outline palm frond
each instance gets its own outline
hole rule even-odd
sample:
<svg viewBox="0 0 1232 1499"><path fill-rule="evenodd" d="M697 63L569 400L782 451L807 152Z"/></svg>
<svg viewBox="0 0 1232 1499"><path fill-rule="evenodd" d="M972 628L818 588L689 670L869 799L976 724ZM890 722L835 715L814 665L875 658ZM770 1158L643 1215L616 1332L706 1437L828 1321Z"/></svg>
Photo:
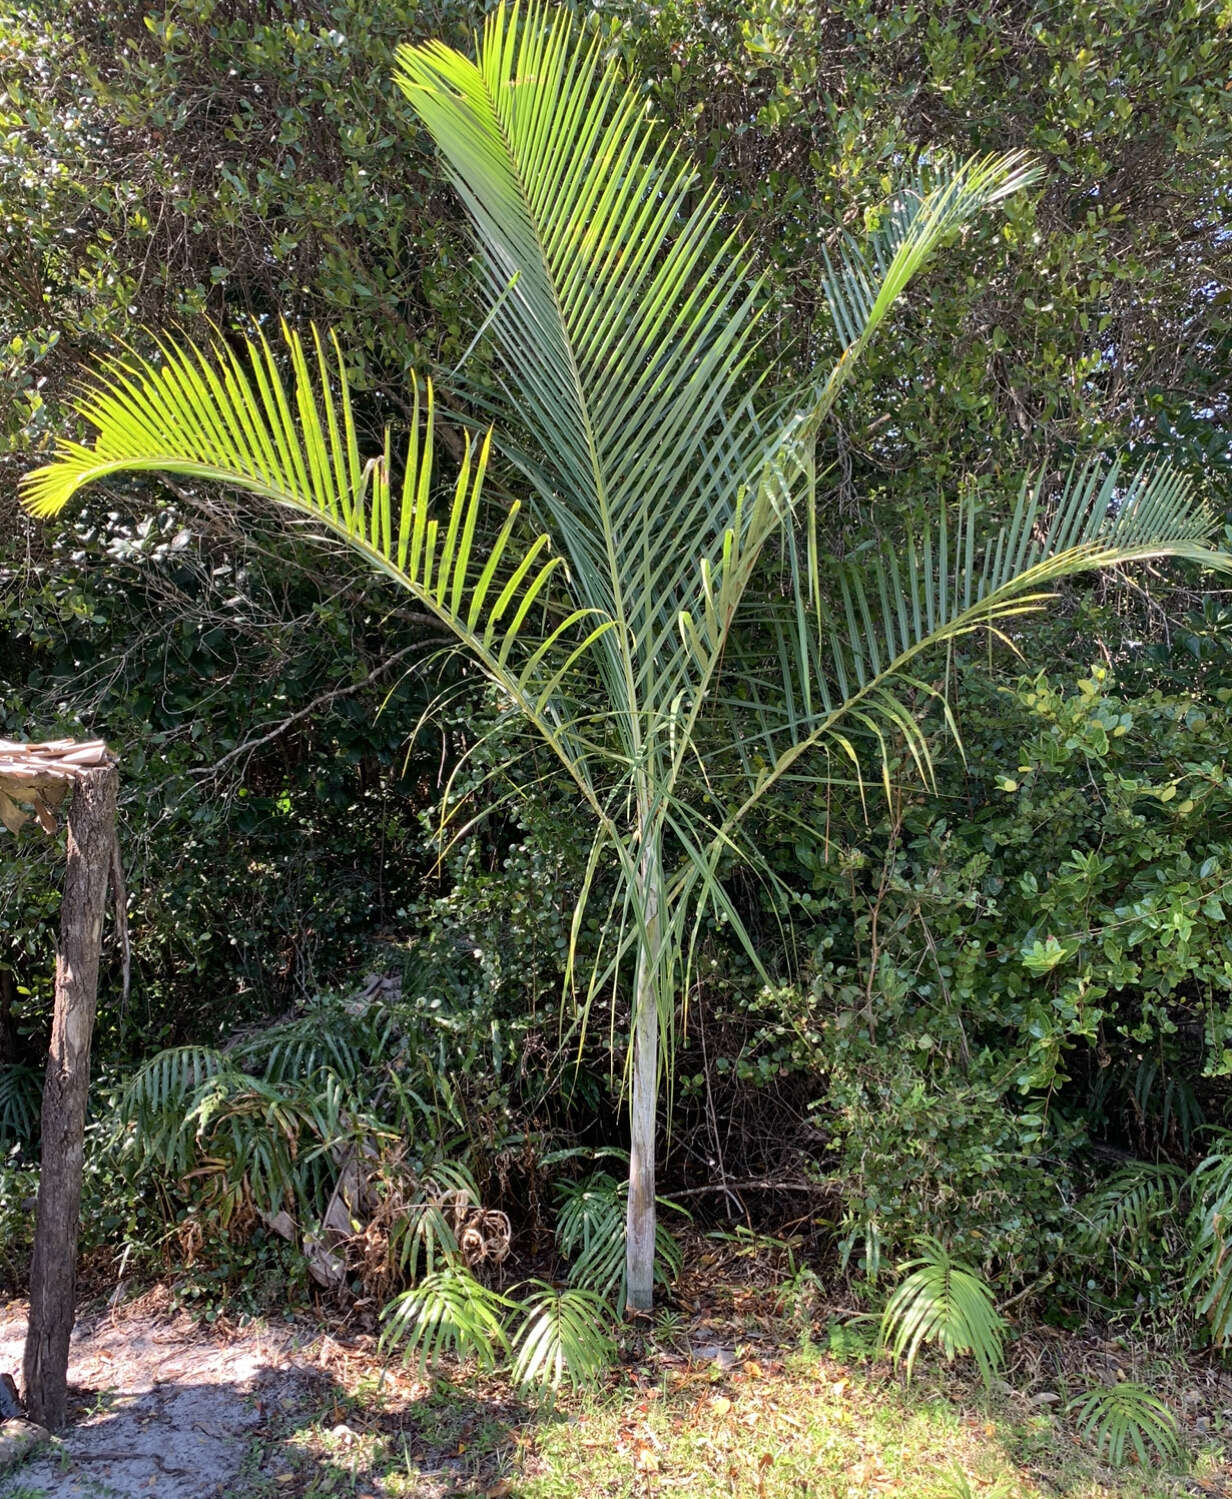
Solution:
<svg viewBox="0 0 1232 1499"><path fill-rule="evenodd" d="M989 1286L975 1271L953 1259L941 1243L934 1239L921 1241L921 1255L899 1267L907 1276L889 1298L882 1317L881 1336L896 1362L905 1360L906 1376L910 1379L918 1352L924 1344L938 1345L949 1361L959 1354L971 1354L986 1385L991 1386L993 1377L1002 1364L1006 1324L997 1311Z"/></svg>
<svg viewBox="0 0 1232 1499"><path fill-rule="evenodd" d="M812 427L827 413L841 384L848 378L856 356L872 338L887 315L942 242L995 205L1038 181L1041 173L1024 152L1014 152L954 161L940 154L923 157L912 178L900 183L880 212L876 226L863 240L844 232L833 255L826 249L824 290L843 352L837 364L821 385L808 417Z"/></svg>
<svg viewBox="0 0 1232 1499"><path fill-rule="evenodd" d="M1142 1162L1121 1168L1079 1202L1076 1212L1082 1223L1076 1241L1081 1252L1092 1253L1111 1247L1130 1254L1144 1236L1153 1234L1159 1224L1177 1212L1185 1175L1177 1167Z"/></svg>
<svg viewBox="0 0 1232 1499"><path fill-rule="evenodd" d="M1122 1467L1131 1451L1138 1464L1145 1466L1154 1458L1166 1463L1180 1456L1180 1434L1177 1419L1168 1407L1142 1384L1127 1381L1090 1390L1070 1403L1069 1407L1080 1433L1095 1444L1097 1451L1115 1466Z"/></svg>
<svg viewBox="0 0 1232 1499"><path fill-rule="evenodd" d="M503 4L487 15L476 61L438 43L399 49L397 79L436 144L476 229L494 336L507 373L513 406L537 453L525 466L580 594L621 623L601 656L608 696L627 713L654 691L663 649L677 650L676 609L695 586L695 560L722 532L755 435L744 417L749 358L755 346L757 290L748 251L721 231L722 205L713 190L695 193L696 171L651 127L640 90L624 81L599 32L585 28L570 11L535 1L523 10Z"/></svg>
<svg viewBox="0 0 1232 1499"><path fill-rule="evenodd" d="M145 1063L129 1080L121 1094L117 1115L127 1149L134 1155L139 1169L156 1168L175 1178L184 1176L195 1163L195 1132L185 1124L203 1090L228 1067L224 1057L218 1050L195 1045L164 1050Z"/></svg>
<svg viewBox="0 0 1232 1499"><path fill-rule="evenodd" d="M391 1257L407 1280L418 1281L422 1269L424 1277L436 1273L438 1265L453 1266L461 1263L458 1241L438 1201L432 1198L425 1198L407 1205L392 1227L390 1237Z"/></svg>
<svg viewBox="0 0 1232 1499"><path fill-rule="evenodd" d="M571 1285L585 1289L601 1297L616 1296L617 1310L624 1311L625 1287L628 1184L600 1171L562 1187L562 1203L556 1226L557 1247L562 1257L571 1262L568 1278ZM662 1222L656 1223L655 1248L655 1279L667 1284L678 1276L682 1267L682 1255L677 1241ZM676 1205L659 1198L658 1204L681 1211Z"/></svg>
<svg viewBox="0 0 1232 1499"><path fill-rule="evenodd" d="M462 1359L473 1357L485 1368L491 1368L510 1349L503 1318L517 1303L480 1282L466 1269L455 1264L429 1274L422 1281L390 1302L382 1311L382 1344L401 1344L406 1359L416 1358L421 1370L435 1365L446 1352Z"/></svg>
<svg viewBox="0 0 1232 1499"><path fill-rule="evenodd" d="M927 650L982 629L1003 630L1014 620L1045 607L1060 581L1084 571L1170 556L1227 570L1232 560L1210 545L1216 517L1208 505L1195 499L1189 479L1167 464L1141 467L1130 474L1117 462L1088 464L1073 470L1051 503L1042 477L1024 483L1007 522L987 528L974 502L964 503L898 544L875 543L841 560L824 558L814 537L804 551L789 549L792 606L764 613L759 623L773 631L775 651L743 672L733 656L732 682L740 688L725 700L729 711L745 724L741 751L752 790L731 825L809 751L827 748L859 773L862 760L852 736L870 742L884 767L887 741L900 741L927 783L932 772L928 746L915 709L903 699L903 690L937 699L937 690L910 673L913 663Z"/></svg>
<svg viewBox="0 0 1232 1499"><path fill-rule="evenodd" d="M526 1315L514 1339L514 1378L517 1384L546 1386L556 1391L563 1383L575 1386L591 1385L610 1367L617 1349L612 1334L612 1308L595 1292L578 1288L558 1289L542 1282L535 1282L537 1288L525 1302Z"/></svg>
<svg viewBox="0 0 1232 1499"><path fill-rule="evenodd" d="M626 1198L622 1190L623 1184L606 1172L596 1172L575 1184L568 1184L563 1190L563 1200L556 1224L557 1247L563 1258L572 1261L569 1280L601 1296L612 1294L619 1287L623 1275L626 1246Z"/></svg>
<svg viewBox="0 0 1232 1499"><path fill-rule="evenodd" d="M594 609L558 608L544 634L531 639L532 610L554 590L558 606L565 597L546 534L523 544L516 537L520 502L512 502L490 541L478 523L491 434L474 451L469 436L451 502L437 515L432 496L434 398L430 381L423 396L413 381L414 416L406 446L396 454L388 428L381 449L365 455L358 435L342 352L334 339L313 330L310 343L284 326L280 352L264 336L243 341L241 353L220 338L207 348L163 338L156 362L133 355L107 362L75 403L77 413L97 430L92 445L61 439L53 461L23 476L22 500L34 515L54 515L84 486L118 473L163 472L236 488L297 512L342 540L439 619L557 747L559 728L544 717L559 669L554 653L559 646L570 661L607 629ZM283 379L282 360L290 366L291 382Z"/></svg>
<svg viewBox="0 0 1232 1499"><path fill-rule="evenodd" d="M197 1163L184 1179L199 1184L225 1224L241 1204L251 1204L258 1213L271 1217L291 1202L306 1216L321 1202L332 1174L321 1158L346 1139L348 1133L341 1124L341 1107L328 1078L302 1091L287 1090L241 1073L221 1073L204 1086L182 1124L182 1135L192 1140Z"/></svg>
<svg viewBox="0 0 1232 1499"><path fill-rule="evenodd" d="M228 1054L235 1064L273 1084L298 1084L326 1072L348 1083L383 1063L399 1045L399 1021L391 1011L368 1016L353 1016L339 1003L321 1003L301 1017L259 1030L228 1046Z"/></svg>
<svg viewBox="0 0 1232 1499"><path fill-rule="evenodd" d="M481 1196L472 1171L464 1162L445 1159L437 1161L419 1180L411 1200L407 1202L391 1229L391 1252L401 1271L411 1280L419 1279L421 1262L425 1275L436 1273L438 1263L446 1266L461 1265L463 1261L456 1226L461 1211L480 1204Z"/></svg>
<svg viewBox="0 0 1232 1499"><path fill-rule="evenodd" d="M1190 1244L1187 1269L1187 1293L1195 1298L1198 1312L1209 1320L1213 1343L1224 1348L1232 1341L1232 1135L1221 1133L1217 1143L1191 1174L1187 1189L1192 1205L1188 1222Z"/></svg>
<svg viewBox="0 0 1232 1499"><path fill-rule="evenodd" d="M37 1069L13 1063L0 1065L0 1148L6 1148L14 1144L27 1144L33 1142L37 1135L42 1089L42 1079Z"/></svg>

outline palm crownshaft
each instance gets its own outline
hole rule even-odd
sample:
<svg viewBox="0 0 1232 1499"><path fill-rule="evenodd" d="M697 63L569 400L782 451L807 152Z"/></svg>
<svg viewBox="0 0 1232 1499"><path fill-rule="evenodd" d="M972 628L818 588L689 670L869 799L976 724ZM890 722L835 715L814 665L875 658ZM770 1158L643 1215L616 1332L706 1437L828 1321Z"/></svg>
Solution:
<svg viewBox="0 0 1232 1499"><path fill-rule="evenodd" d="M634 960L627 1301L649 1308L653 1287L655 1130L662 1036L670 1032L689 925L707 905L737 919L714 872L760 798L822 750L859 762L855 736L904 743L928 778L928 745L898 691L915 659L932 645L1037 607L1057 580L1081 569L1170 554L1210 561L1210 518L1173 474L1078 470L1055 503L1027 484L1006 525L987 537L971 508L926 528L906 547L838 568L817 544L814 438L868 341L940 240L1032 177L1019 158L995 158L923 173L893 198L881 228L866 245L844 244L829 265L828 290L843 351L836 363L772 410L752 372L763 296L743 246L720 231L721 205L711 193L690 206L693 170L657 140L638 98L567 11L501 9L488 16L475 62L440 44L400 50L398 79L437 146L472 221L505 389L503 451L524 473L540 534L526 544L510 511L493 524L480 501L480 473L465 471L443 516L428 504L430 456L413 436L399 497L391 487L392 451L364 458L350 416L343 361L288 334L290 388L272 349L257 342L247 355L165 344L159 364L113 365L81 410L99 431L93 449L71 443L27 481L27 500L49 513L90 480L126 470L163 469L236 486L320 520L433 610L550 746L596 820L595 857L614 856L620 875L621 933L611 963ZM757 743L738 793L697 791L689 772L716 733ZM753 605L749 590L768 542L784 541L784 587Z"/></svg>

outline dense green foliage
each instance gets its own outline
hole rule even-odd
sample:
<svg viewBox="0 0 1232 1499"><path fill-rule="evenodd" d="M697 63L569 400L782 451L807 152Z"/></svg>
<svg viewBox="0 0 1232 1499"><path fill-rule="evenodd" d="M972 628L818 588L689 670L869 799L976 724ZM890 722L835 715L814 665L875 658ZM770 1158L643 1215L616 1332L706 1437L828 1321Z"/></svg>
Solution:
<svg viewBox="0 0 1232 1499"><path fill-rule="evenodd" d="M1100 667L1074 685L1037 677L1007 688L973 674L963 702L967 760L941 785L940 805L912 799L872 829L832 829L833 857L816 865L797 930L812 952L811 985L777 996L798 1029L792 1055L828 1078L821 1110L838 1130L844 1174L858 1166L867 1194L848 1203L854 1223L900 1242L913 1225L949 1221L967 1253L989 1255L1020 1275L1052 1260L1066 1244L1088 1144L1150 1160L1188 1157L1201 1124L1222 1119L1232 967L1223 907L1229 869L1226 688L1216 689L1210 702L1156 690L1126 699Z"/></svg>
<svg viewBox="0 0 1232 1499"><path fill-rule="evenodd" d="M1165 1303L1184 1276L1174 1251L1194 1204L1134 1163L1186 1177L1226 1118L1232 955L1225 938L1229 712L1219 603L1169 595L1163 579L1151 598L1117 584L1066 602L1067 621L1032 650L1059 663L1040 679L1000 653L953 662L965 756L939 759L939 800L841 792L801 806L794 790L758 827L781 887L731 877L732 897L782 984L765 988L719 922L706 932L677 1069L668 1186L810 1175L838 1189L818 1198L816 1252L836 1243L871 1272L926 1233L1009 1289L1039 1282L1060 1308ZM448 1133L485 1203L510 1205L494 1155L612 1141L620 1081L603 1056L607 1029L627 1024L627 996L601 999L582 1045L558 1006L563 953L589 841L550 788L487 818L436 867L432 840L444 777L491 720L477 692L458 700L445 731L411 733L450 677L404 670L433 652L414 611L277 525L251 540L164 490L153 524L133 522L150 489L119 487L74 519L36 535L0 492L0 734L104 733L121 750L135 967L127 1012L112 964L102 993L98 1141L112 1126L107 1089L163 1045L208 1045L421 946L459 1046L449 1066L470 1102ZM1022 467L1124 442L1177 454L1228 505L1227 157L1232 39L1226 7L1131 0L1096 6L833 4L603 6L599 16L660 114L726 190L786 308L762 352L802 368L832 347L818 246L877 206L904 147L1032 148L1047 174L995 227L951 248L848 391L828 443L829 529L850 539L960 491L995 506ZM467 7L188 0L168 8L63 2L0 7L0 228L8 273L0 287L2 481L12 482L60 427L76 363L151 323L232 325L275 308L341 325L365 427L400 418L407 369L431 370L446 389L475 325L461 218L389 76L396 43L440 34L465 45ZM0 1134L28 1148L46 1023L59 851L29 835L0 848ZM100 1241L157 1244L204 1201L146 1163L140 1216L124 1208L132 1180L108 1163L90 1181ZM24 1174L0 1172L0 1274L19 1275ZM453 787L454 815L497 761L498 739ZM789 1213L769 1191L745 1199L771 1223ZM550 1206L551 1181L535 1166L525 1178ZM490 352L481 340L467 371L480 379Z"/></svg>

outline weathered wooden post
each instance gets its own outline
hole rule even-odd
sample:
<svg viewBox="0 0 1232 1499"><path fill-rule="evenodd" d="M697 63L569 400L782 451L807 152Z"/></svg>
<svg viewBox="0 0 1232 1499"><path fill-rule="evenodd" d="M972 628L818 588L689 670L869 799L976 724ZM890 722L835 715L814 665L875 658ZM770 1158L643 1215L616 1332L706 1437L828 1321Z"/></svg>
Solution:
<svg viewBox="0 0 1232 1499"><path fill-rule="evenodd" d="M50 832L55 826L51 810L69 790L67 860L56 971L53 1025L43 1101L40 1174L23 1377L25 1402L30 1419L54 1431L65 1424L69 1343L75 1314L76 1256L83 1166L84 1126L104 912L109 879L116 861L115 815L118 779L115 762L102 743L21 745L0 741L0 818L12 828L25 819L16 803L32 803L41 824Z"/></svg>

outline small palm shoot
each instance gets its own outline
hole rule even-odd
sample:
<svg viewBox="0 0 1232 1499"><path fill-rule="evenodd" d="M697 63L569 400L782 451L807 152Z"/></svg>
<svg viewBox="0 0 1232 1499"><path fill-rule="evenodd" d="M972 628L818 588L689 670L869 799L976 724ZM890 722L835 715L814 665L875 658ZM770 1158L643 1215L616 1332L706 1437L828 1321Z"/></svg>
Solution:
<svg viewBox="0 0 1232 1499"><path fill-rule="evenodd" d="M1140 1383L1123 1382L1090 1390L1072 1401L1068 1407L1082 1436L1093 1442L1098 1453L1116 1467L1123 1466L1129 1453L1144 1467L1153 1457L1162 1462L1174 1461L1180 1454L1179 1427L1175 1416L1161 1400Z"/></svg>
<svg viewBox="0 0 1232 1499"><path fill-rule="evenodd" d="M1195 1299L1197 1311L1208 1319L1213 1343L1224 1348L1232 1341L1232 1135L1222 1134L1214 1147L1195 1169L1188 1181L1187 1190L1192 1205L1188 1225L1189 1241L1187 1292Z"/></svg>
<svg viewBox="0 0 1232 1499"><path fill-rule="evenodd" d="M919 1351L926 1344L939 1346L948 1361L968 1353L974 1360L986 1387L991 1387L993 1377L1003 1364L1006 1324L996 1308L990 1287L974 1270L955 1260L938 1240L922 1239L920 1256L899 1266L901 1272L910 1272L889 1298L881 1321L881 1339L897 1364L904 1361L906 1377L910 1380Z"/></svg>
<svg viewBox="0 0 1232 1499"><path fill-rule="evenodd" d="M556 1392L564 1383L576 1386L593 1384L612 1363L617 1349L612 1332L613 1312L610 1304L594 1292L579 1288L557 1289L543 1282L532 1282L534 1289L525 1304L526 1315L515 1337L514 1377L517 1384L545 1386Z"/></svg>
<svg viewBox="0 0 1232 1499"><path fill-rule="evenodd" d="M564 1187L562 1205L556 1228L557 1247L562 1257L571 1262L568 1278L570 1283L606 1298L616 1294L618 1310L623 1313L627 1295L626 1270L628 1186L602 1170ZM678 1277L682 1266L681 1249L668 1229L659 1221L655 1228L654 1276L657 1283L669 1283ZM674 1207L663 1199L658 1199L659 1206Z"/></svg>
<svg viewBox="0 0 1232 1499"><path fill-rule="evenodd" d="M383 1312L382 1345L401 1344L406 1360L416 1359L421 1373L437 1363L444 1353L461 1359L474 1358L484 1369L493 1369L510 1348L504 1318L517 1304L510 1298L483 1284L468 1269L455 1264L427 1275L419 1283L390 1302Z"/></svg>
<svg viewBox="0 0 1232 1499"><path fill-rule="evenodd" d="M935 1499L978 1499L1008 1499L1010 1490L1002 1483L998 1483L991 1488L983 1485L977 1490L969 1476L961 1467L957 1467L943 1480L935 1493Z"/></svg>

